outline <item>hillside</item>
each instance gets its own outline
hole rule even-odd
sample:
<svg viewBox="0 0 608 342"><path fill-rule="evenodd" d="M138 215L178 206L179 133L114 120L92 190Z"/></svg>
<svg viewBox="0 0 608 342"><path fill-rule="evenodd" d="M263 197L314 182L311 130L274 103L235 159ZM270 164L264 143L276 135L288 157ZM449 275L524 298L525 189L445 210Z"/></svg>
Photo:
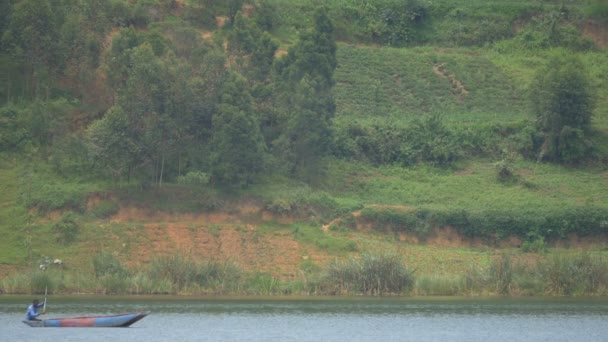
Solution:
<svg viewBox="0 0 608 342"><path fill-rule="evenodd" d="M3 19L0 65L8 77L1 85L0 158L0 277L3 292L36 292L36 279L50 281L35 270L46 257L64 261L50 276L59 291L131 292L158 293L349 293L349 287L326 290L323 277L336 263L384 253L396 254L421 281L453 284L448 293L462 293L461 277L486 276L506 254L520 270L542 264L553 255L577 255L581 250L603 257L608 234L608 170L608 68L606 7L599 1L562 3L410 1L337 1L319 12L317 1L134 1L99 2L96 14L67 2L32 8L30 0L9 1ZM590 89L589 124L562 134L570 144L554 155L546 146L550 132L538 127L539 116L530 98L544 70L548 77L554 74L547 63L569 58L585 68L583 89ZM220 281L195 288L152 279L156 267L178 268L185 257L228 272L233 262L242 273L237 290ZM47 18L45 38L58 38L33 55L20 54L34 38L16 34L25 17ZM523 279L516 293L538 293L538 287L524 290ZM487 284L467 291L487 292ZM99 262L111 273L99 275ZM129 286L117 281L128 277ZM415 287L419 294L431 290Z"/></svg>

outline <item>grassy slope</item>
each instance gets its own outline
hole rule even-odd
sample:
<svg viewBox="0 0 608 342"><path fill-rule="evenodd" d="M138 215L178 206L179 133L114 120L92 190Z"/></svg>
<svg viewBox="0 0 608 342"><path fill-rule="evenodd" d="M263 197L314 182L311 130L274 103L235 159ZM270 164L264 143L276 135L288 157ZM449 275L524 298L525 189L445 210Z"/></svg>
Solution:
<svg viewBox="0 0 608 342"><path fill-rule="evenodd" d="M335 91L338 110L336 120L389 120L398 124L427 113L441 113L449 125L510 122L529 119L525 94L534 71L543 64L543 55L510 54L498 53L489 48L456 49L428 47L401 49L340 44L338 51L339 66L336 72L337 85ZM344 207L353 209L372 204L475 208L480 210L502 206L517 208L533 208L587 205L608 206L608 195L605 190L608 180L607 171L592 169L574 169L522 161L516 163L516 172L528 186L517 185L507 186L496 183L493 160L472 160L461 163L458 171L432 169L425 167L406 169L395 167L376 168L346 161L333 161L323 188ZM27 226L27 212L17 202L19 175L15 165L5 163L0 169L0 256L0 263L22 264L28 262L27 246L31 246L31 262L36 256L49 255L83 261L100 246L94 240L106 238L111 231L112 241L105 245L112 249L119 249L122 244L146 239L137 235L139 223L110 224L97 221L87 221L81 242L67 249L56 244L47 224ZM392 236L340 233L334 233L338 245L354 238L359 250L395 248L403 252L415 268L453 270L453 265L486 265L492 251L414 246L395 242ZM607 88L608 58L605 51L582 54L598 91L598 103L593 126L601 131L608 132L608 91L600 91ZM269 200L287 198L318 191L304 185L288 181L278 184L274 178L247 191ZM300 239L303 244L314 244L319 241L320 230L316 227L306 231L310 234ZM458 87L453 80L458 80L464 89ZM294 229L289 225L278 229Z"/></svg>
<svg viewBox="0 0 608 342"><path fill-rule="evenodd" d="M23 247L27 240L27 235L23 230L25 222L24 217L24 211L17 203L17 193L18 189L16 181L16 170L12 163L4 162L0 167L0 222L2 222L0 226L1 242L0 264L9 263L14 263L18 261L22 261L25 256Z"/></svg>
<svg viewBox="0 0 608 342"><path fill-rule="evenodd" d="M521 175L523 185L504 185L497 182L494 164L484 161L470 161L465 169L459 171L439 170L422 167L407 169L396 167L373 168L340 162L336 162L332 166L334 177L331 182L336 195L358 199L362 204L406 205L411 206L452 207L482 210L504 208L533 209L583 205L592 203L601 206L608 206L608 195L605 190L608 179L608 171L598 171L572 170L561 167L520 161L516 172Z"/></svg>
<svg viewBox="0 0 608 342"><path fill-rule="evenodd" d="M414 117L427 113L442 113L445 120L450 123L485 122L489 119L498 122L515 120L525 118L525 101L523 89L487 58L487 52L480 50L424 48L405 49L362 47L340 45L338 52L339 67L336 72L336 96L338 120L366 119L399 120L410 120ZM462 87L455 85L458 81Z"/></svg>

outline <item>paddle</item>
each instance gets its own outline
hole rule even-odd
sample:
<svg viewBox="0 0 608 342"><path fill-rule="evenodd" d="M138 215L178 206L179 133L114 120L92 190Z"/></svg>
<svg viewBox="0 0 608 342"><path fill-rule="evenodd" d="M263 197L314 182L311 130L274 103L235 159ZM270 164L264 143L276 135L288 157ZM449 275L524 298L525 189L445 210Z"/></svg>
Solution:
<svg viewBox="0 0 608 342"><path fill-rule="evenodd" d="M47 312L46 311L47 298L47 294L48 286L45 285L45 294L43 308L43 313Z"/></svg>

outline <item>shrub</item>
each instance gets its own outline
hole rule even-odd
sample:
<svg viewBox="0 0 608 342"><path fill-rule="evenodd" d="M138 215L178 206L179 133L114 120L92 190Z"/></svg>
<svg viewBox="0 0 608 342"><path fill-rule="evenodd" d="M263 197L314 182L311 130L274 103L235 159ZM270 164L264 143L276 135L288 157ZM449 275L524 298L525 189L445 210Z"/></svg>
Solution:
<svg viewBox="0 0 608 342"><path fill-rule="evenodd" d="M210 179L210 175L206 173L199 171L192 171L185 174L187 175L182 176L178 176L177 181L179 184L192 185L205 185L209 184Z"/></svg>
<svg viewBox="0 0 608 342"><path fill-rule="evenodd" d="M583 158L585 150L583 136L584 132L588 130L591 122L595 100L591 85L582 62L571 54L553 54L546 66L537 72L535 79L531 86L530 96L533 111L537 118L540 130L544 133L545 137L543 145L540 152L539 159L546 159L552 161L572 162Z"/></svg>
<svg viewBox="0 0 608 342"><path fill-rule="evenodd" d="M27 145L31 140L30 134L26 128L22 127L18 121L19 120L20 112L16 107L10 106L5 106L0 108L0 149L4 151L12 151L17 152Z"/></svg>
<svg viewBox="0 0 608 342"><path fill-rule="evenodd" d="M108 218L116 214L119 210L119 206L116 202L108 200L103 200L92 209L91 213L94 217L102 219Z"/></svg>
<svg viewBox="0 0 608 342"><path fill-rule="evenodd" d="M430 212L424 209L407 210L403 210L388 208L364 208L360 214L360 219L366 222L371 222L376 229L387 228L394 231L409 232L413 233L421 237L425 237L432 223L429 216Z"/></svg>
<svg viewBox="0 0 608 342"><path fill-rule="evenodd" d="M115 275L120 277L124 277L128 275L128 271L120 261L113 255L107 252L102 252L93 257L93 269L96 277L101 278L108 275Z"/></svg>
<svg viewBox="0 0 608 342"><path fill-rule="evenodd" d="M267 210L273 214L278 215L287 215L291 213L293 205L289 200L278 198L279 199L274 199L271 204L266 205L266 210Z"/></svg>
<svg viewBox="0 0 608 342"><path fill-rule="evenodd" d="M21 191L19 195L21 201L27 208L34 209L44 212L69 209L78 212L83 212L85 207L85 199L86 187L78 184L62 183L55 181L50 177L41 173L26 171L21 176L19 180Z"/></svg>
<svg viewBox="0 0 608 342"><path fill-rule="evenodd" d="M65 245L74 242L77 238L80 230L80 226L78 222L75 214L71 212L65 212L61 217L52 227L52 231L56 234L56 238L58 242Z"/></svg>
<svg viewBox="0 0 608 342"><path fill-rule="evenodd" d="M497 174L497 180L502 183L512 183L515 179L517 177L515 177L512 163L508 160L503 160L499 162L498 161L495 165Z"/></svg>
<svg viewBox="0 0 608 342"><path fill-rule="evenodd" d="M524 241L522 244L521 248L523 252L543 253L547 251L547 244L546 246L545 239L541 236L533 240Z"/></svg>
<svg viewBox="0 0 608 342"><path fill-rule="evenodd" d="M559 156L558 157L561 161L567 164L575 164L581 161L585 158L590 155L591 149L591 142L584 137L584 132L580 129L575 129L565 125L560 132L557 145L558 145Z"/></svg>

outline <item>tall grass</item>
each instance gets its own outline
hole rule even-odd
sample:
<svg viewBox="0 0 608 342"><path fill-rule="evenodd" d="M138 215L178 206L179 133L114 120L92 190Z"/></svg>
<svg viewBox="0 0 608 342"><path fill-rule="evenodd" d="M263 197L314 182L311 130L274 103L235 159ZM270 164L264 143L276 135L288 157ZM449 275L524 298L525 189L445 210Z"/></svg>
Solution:
<svg viewBox="0 0 608 342"><path fill-rule="evenodd" d="M425 275L417 276L414 285L414 293L418 295L433 296L444 296L457 295L465 293L466 286L464 278L459 276L434 274L432 275Z"/></svg>
<svg viewBox="0 0 608 342"><path fill-rule="evenodd" d="M128 271L121 261L116 258L113 254L106 252L102 252L94 256L93 261L93 270L96 277L100 278L108 275L113 276L124 277L128 276L129 272Z"/></svg>
<svg viewBox="0 0 608 342"><path fill-rule="evenodd" d="M513 276L514 272L511 257L507 254L503 254L494 260L490 267L489 271L490 279L490 283L494 289L494 292L503 295L508 295L511 293Z"/></svg>
<svg viewBox="0 0 608 342"><path fill-rule="evenodd" d="M184 291L210 291L216 293L230 293L239 289L240 283L243 276L242 272L238 266L231 262L219 262L204 260L198 261L188 256L177 253L170 256L157 258L153 259L145 273L145 278L140 279L148 279L154 283L168 283L172 285L172 292L177 293Z"/></svg>
<svg viewBox="0 0 608 342"><path fill-rule="evenodd" d="M376 296L390 294L398 294L410 291L414 284L414 277L412 272L405 265L402 259L399 255L392 253L388 253L374 254L365 252L361 255L360 259L351 258L345 261L335 261L329 264L325 272L324 282L331 292L349 294L360 294Z"/></svg>
<svg viewBox="0 0 608 342"><path fill-rule="evenodd" d="M601 254L586 252L575 253L551 252L540 255L536 262L531 263L519 254L509 253L496 255L488 266L472 265L458 273L427 272L416 276L405 264L401 256L393 252L377 253L363 252L359 258L351 257L335 260L323 267L308 268L301 278L287 281L269 273L256 272L246 273L236 264L193 259L178 255L157 258L146 268L124 274L107 272L99 276L85 270L50 269L46 271L35 270L10 276L0 280L0 292L8 294L43 294L46 288L52 293L145 294L210 295L246 295L263 296L286 295L361 295L374 296L397 295L454 295L477 296L481 295L520 296L600 296L608 294L608 260Z"/></svg>
<svg viewBox="0 0 608 342"><path fill-rule="evenodd" d="M569 257L562 255L554 255L545 260L538 265L537 270L543 279L545 286L545 293L551 295L574 295L595 294L593 295L605 294L608 286L608 267L604 258L592 255L588 253L582 253L573 257Z"/></svg>

